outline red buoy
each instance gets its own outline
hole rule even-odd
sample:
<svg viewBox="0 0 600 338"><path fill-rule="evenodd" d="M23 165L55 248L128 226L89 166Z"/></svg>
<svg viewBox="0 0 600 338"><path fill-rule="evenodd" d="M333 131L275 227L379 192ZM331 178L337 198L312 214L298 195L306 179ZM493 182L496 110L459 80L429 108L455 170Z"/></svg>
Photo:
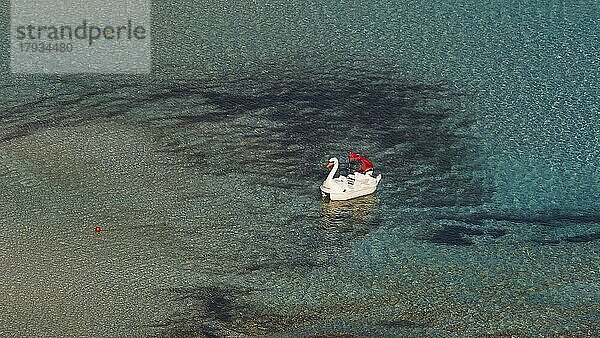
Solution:
<svg viewBox="0 0 600 338"><path fill-rule="evenodd" d="M95 232L98 233L102 231L102 228L100 226L96 226L94 229Z"/></svg>

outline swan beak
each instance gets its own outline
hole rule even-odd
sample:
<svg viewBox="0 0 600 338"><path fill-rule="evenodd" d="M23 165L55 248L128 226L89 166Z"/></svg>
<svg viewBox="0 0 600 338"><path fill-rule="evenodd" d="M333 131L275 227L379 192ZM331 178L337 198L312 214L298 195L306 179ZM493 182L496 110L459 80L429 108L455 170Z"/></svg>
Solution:
<svg viewBox="0 0 600 338"><path fill-rule="evenodd" d="M330 168L333 167L334 163L330 162L326 165L326 168Z"/></svg>

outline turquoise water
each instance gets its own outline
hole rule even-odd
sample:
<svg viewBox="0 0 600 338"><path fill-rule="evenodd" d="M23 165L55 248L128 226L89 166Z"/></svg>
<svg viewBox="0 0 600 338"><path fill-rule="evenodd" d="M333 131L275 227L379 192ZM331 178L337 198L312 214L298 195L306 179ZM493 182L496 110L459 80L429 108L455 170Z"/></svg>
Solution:
<svg viewBox="0 0 600 338"><path fill-rule="evenodd" d="M599 4L592 1L515 3L489 2L297 2L232 4L228 2L177 2L153 5L153 72L150 76L19 76L9 74L5 41L0 47L2 58L0 146L1 221L0 336L204 337L271 336L307 337L337 333L363 337L436 336L599 336L600 315L600 181ZM376 195L341 203L323 203L317 188L326 175L323 165L331 156L344 156L354 150L368 155L384 178ZM5 2L0 6L3 22L8 22Z"/></svg>

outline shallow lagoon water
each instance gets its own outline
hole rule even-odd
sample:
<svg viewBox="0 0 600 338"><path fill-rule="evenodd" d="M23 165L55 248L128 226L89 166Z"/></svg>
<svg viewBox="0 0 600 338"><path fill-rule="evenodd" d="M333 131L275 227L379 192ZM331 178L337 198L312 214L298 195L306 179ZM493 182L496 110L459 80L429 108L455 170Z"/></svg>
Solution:
<svg viewBox="0 0 600 338"><path fill-rule="evenodd" d="M335 333L363 336L507 336L598 335L600 293L598 131L598 77L597 22L592 15L598 4L508 8L500 4L453 6L439 4L406 6L384 2L371 6L292 4L290 15L280 15L282 6L264 6L260 14L242 6L234 11L197 2L182 7L157 5L156 24L168 19L191 26L193 40L205 43L201 58L193 46L182 44L177 54L166 50L187 38L173 33L156 41L155 71L151 77L77 76L3 79L1 93L3 118L0 154L3 194L0 214L5 230L0 236L2 259L0 333L7 336L65 335L70 336L306 336ZM365 152L383 173L382 185L376 195L350 202L323 203L318 192L327 158L353 151ZM257 16L280 30L253 25L229 27L232 16L249 19ZM204 18L203 25L187 22L185 16ZM220 34L203 40L204 27ZM106 230L97 235L92 229L99 224Z"/></svg>

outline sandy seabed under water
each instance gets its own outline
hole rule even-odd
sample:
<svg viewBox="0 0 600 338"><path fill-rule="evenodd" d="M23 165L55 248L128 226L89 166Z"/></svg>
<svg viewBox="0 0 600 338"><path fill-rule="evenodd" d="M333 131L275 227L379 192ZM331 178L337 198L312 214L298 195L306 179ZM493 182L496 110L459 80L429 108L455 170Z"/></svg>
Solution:
<svg viewBox="0 0 600 338"><path fill-rule="evenodd" d="M0 238L3 274L0 278L0 303L5 304L0 321L0 334L8 336L62 335L67 336L307 336L340 332L357 336L535 336L540 335L593 336L598 333L600 283L598 279L598 248L593 241L577 243L566 241L547 246L526 239L549 228L507 220L484 220L478 224L427 216L431 210L399 210L385 201L386 192L347 203L324 203L314 194L283 186L260 185L252 175L214 168L215 173L186 164L184 153L170 151L160 128L137 127L122 119L73 126L54 127L5 142L0 147L0 164L3 201L0 212L4 230ZM214 126L194 126L209 141ZM443 245L449 239L466 245ZM104 229L94 234L95 225Z"/></svg>

